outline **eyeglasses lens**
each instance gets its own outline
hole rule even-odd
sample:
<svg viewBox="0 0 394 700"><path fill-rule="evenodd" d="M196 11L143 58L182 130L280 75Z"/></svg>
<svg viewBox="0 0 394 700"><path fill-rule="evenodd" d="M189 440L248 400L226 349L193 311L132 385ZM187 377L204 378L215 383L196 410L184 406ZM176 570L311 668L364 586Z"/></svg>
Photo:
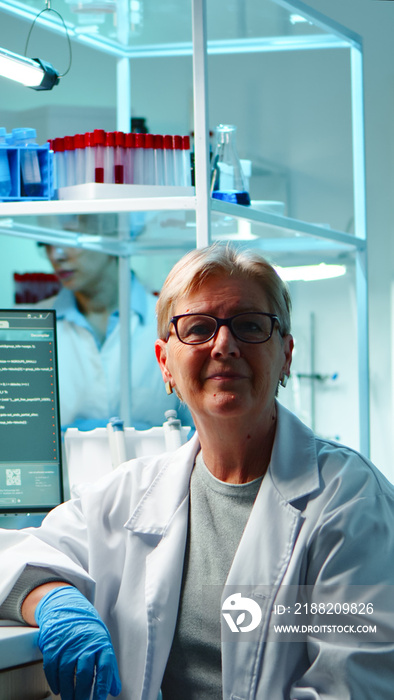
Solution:
<svg viewBox="0 0 394 700"><path fill-rule="evenodd" d="M191 315L179 318L177 326L178 334L181 341L190 344L197 344L205 342L215 334L217 324L214 318L202 315Z"/></svg>
<svg viewBox="0 0 394 700"><path fill-rule="evenodd" d="M241 341L252 343L259 343L264 342L269 339L272 329L272 318L261 313L245 313L235 316L230 322L230 327L234 335ZM215 335L218 325L215 318L205 315L191 315L179 317L177 324L178 335L181 341L188 344L198 344L206 342Z"/></svg>
<svg viewBox="0 0 394 700"><path fill-rule="evenodd" d="M252 343L258 343L266 341L271 336L272 324L271 317L260 314L253 313L249 314L243 314L235 317L232 322L232 327L235 334L239 339Z"/></svg>

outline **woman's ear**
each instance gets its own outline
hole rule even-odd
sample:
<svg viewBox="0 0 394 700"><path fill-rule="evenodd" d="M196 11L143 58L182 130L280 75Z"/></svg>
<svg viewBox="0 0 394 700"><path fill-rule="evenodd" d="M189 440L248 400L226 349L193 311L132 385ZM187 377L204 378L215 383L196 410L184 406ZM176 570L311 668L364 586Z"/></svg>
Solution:
<svg viewBox="0 0 394 700"><path fill-rule="evenodd" d="M155 343L155 355L160 367L164 382L171 381L171 374L167 366L167 342L161 339L157 339Z"/></svg>
<svg viewBox="0 0 394 700"><path fill-rule="evenodd" d="M292 361L292 357L294 346L294 340L292 334L287 334L289 335L284 336L283 340L284 344L285 362L283 369L283 373L290 377L290 370Z"/></svg>

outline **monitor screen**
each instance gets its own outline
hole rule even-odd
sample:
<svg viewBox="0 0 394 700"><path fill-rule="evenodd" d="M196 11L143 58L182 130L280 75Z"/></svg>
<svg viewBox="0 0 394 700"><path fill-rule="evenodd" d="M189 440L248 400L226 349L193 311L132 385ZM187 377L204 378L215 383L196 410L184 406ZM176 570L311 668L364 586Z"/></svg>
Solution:
<svg viewBox="0 0 394 700"><path fill-rule="evenodd" d="M0 513L46 512L63 501L61 458L61 438L59 414L57 361L56 346L56 317L54 311L25 309L0 310Z"/></svg>

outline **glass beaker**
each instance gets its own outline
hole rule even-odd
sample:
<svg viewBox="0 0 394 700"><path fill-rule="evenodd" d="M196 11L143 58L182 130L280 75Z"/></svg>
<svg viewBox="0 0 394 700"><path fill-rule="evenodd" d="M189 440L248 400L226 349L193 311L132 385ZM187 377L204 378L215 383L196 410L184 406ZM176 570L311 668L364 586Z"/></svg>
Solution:
<svg viewBox="0 0 394 700"><path fill-rule="evenodd" d="M211 186L211 197L238 204L246 205L250 205L250 199L249 194L246 189L241 163L237 153L236 144L236 126L220 124L215 128L216 144L212 163Z"/></svg>

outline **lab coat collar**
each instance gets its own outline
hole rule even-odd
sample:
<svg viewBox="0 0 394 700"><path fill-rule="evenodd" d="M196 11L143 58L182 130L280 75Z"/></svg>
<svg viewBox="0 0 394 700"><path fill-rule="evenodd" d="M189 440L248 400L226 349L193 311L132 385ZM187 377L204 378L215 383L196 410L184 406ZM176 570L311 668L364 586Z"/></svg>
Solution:
<svg viewBox="0 0 394 700"><path fill-rule="evenodd" d="M279 499L289 503L296 501L319 487L319 477L314 434L290 412L278 403L277 408L277 429L269 469L267 475L278 495ZM167 453L162 456L160 468L155 479L140 501L124 527L136 533L150 535L161 538L164 534L175 512L188 496L190 478L196 456L201 446L196 433L193 438L174 453ZM155 507L151 509L154 501Z"/></svg>
<svg viewBox="0 0 394 700"><path fill-rule="evenodd" d="M293 414L277 401L277 428L268 472L272 480L274 486L286 502L292 503L318 489L320 484L316 447L316 441L314 433Z"/></svg>
<svg viewBox="0 0 394 700"><path fill-rule="evenodd" d="M160 539L164 534L174 514L188 496L190 478L196 455L200 448L198 437L196 433L190 441L173 453L167 453L163 455L158 473L151 485L142 498L124 526L136 534L152 536ZM155 507L151 508L154 501Z"/></svg>
<svg viewBox="0 0 394 700"><path fill-rule="evenodd" d="M57 295L53 299L53 307L56 311L57 319L65 319L78 325L90 328L85 318L78 309L74 295L69 289L62 287ZM148 312L147 298L148 293L133 273L131 275L131 308L134 313L138 314L142 322L145 322ZM119 317L119 312L115 311L113 315Z"/></svg>

